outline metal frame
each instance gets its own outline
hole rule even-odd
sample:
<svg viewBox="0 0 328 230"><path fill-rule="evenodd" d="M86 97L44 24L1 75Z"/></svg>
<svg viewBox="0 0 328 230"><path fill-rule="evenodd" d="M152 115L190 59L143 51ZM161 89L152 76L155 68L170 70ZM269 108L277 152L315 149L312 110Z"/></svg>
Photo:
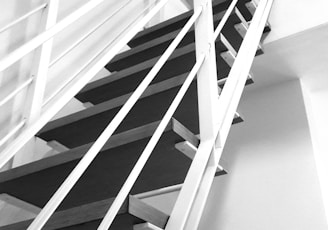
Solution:
<svg viewBox="0 0 328 230"><path fill-rule="evenodd" d="M41 5L32 10L27 13L16 19L12 22L8 24L0 29L0 33L1 33L9 29L26 19L43 9L47 7L47 3L45 3Z"/></svg>
<svg viewBox="0 0 328 230"><path fill-rule="evenodd" d="M180 32L134 92L70 174L30 225L27 230L38 230L42 228L109 139L157 74L195 22L196 52L196 62L164 116L121 189L98 228L104 230L109 228L160 138L196 75L197 76L200 132L200 143L198 147L193 146L193 160L184 184L162 189L138 195L142 198L177 190L181 189L178 199L165 229L170 230L197 230L218 165L247 77L272 5L273 0L262 0L259 4L238 54L232 53L236 58L219 98L216 63L215 42L228 18L235 8L238 0L233 0L217 28L213 28L212 0L194 0L194 13ZM0 62L0 71L5 69L23 57L28 53L40 46L35 77L31 88L31 103L25 119L2 140L0 144L10 138L25 125L28 125L14 141L0 156L0 168L11 159L20 148L44 125L110 60L117 54L138 31L166 4L169 0L160 0L142 19L125 30L126 34L115 39L120 39L113 48L109 44L73 77L79 76L79 79L70 79L58 92L58 100L54 97L43 103L43 95L48 67L56 63L63 54L50 63L50 58L53 36L65 28L105 0L94 0L87 3L69 16L56 24L58 0L49 0L44 32L10 54ZM109 19L111 15L74 43L75 47ZM29 80L19 87L10 95L4 99L4 104L33 81ZM154 229L148 224L134 227L145 229ZM45 112L41 114L41 107L48 106ZM123 4L119 10L114 12L114 15L130 1ZM71 47L63 53L67 53L73 48ZM221 35L219 39L226 40Z"/></svg>
<svg viewBox="0 0 328 230"><path fill-rule="evenodd" d="M239 101L253 60L269 13L272 5L273 0L262 0L259 5L243 43L239 51L235 62L231 70L220 97L218 104L220 109L217 116L218 120L214 125L215 132L215 136L205 141L201 138L201 142L197 150L196 155L187 176L183 187L181 191L166 228L168 230L197 229L215 173L217 165L221 156L237 106ZM218 36L221 33L216 30Z"/></svg>
<svg viewBox="0 0 328 230"><path fill-rule="evenodd" d="M25 127L18 136L14 139L12 143L3 150L0 154L0 169L26 144L26 143L74 96L109 62L128 42L133 37L141 30L144 26L169 0L156 0L157 3L150 12L149 12L139 21L138 21L121 37L119 41L115 41L115 46L105 47L104 51L92 60L89 66L86 66L78 72L79 77L74 82L70 82L64 90L62 90L60 94L43 108L44 110L36 122L34 122ZM92 9L86 10L85 8L91 4L91 6L96 7L93 5L100 1L92 1L93 3L88 3L77 10L79 12L74 12L62 20L54 26L28 43L33 46L30 47L25 44L9 55L0 62L0 71L6 68L8 62L12 62L17 59L16 55L24 57L26 50L33 50L34 46L38 46L38 44L60 31L74 21L85 11L89 12ZM75 17L72 19L69 17Z"/></svg>

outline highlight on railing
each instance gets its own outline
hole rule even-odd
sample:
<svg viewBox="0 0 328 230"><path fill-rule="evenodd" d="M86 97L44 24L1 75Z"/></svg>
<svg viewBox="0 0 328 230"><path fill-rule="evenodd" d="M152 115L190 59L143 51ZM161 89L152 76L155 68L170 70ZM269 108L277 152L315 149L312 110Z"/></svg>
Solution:
<svg viewBox="0 0 328 230"><path fill-rule="evenodd" d="M49 97L45 99L42 105L43 106L47 105L51 100L55 97L72 81L85 69L94 61L95 61L98 56L104 51L100 49L100 51L93 56L93 57L71 76L65 80L65 82L52 93ZM91 35L91 31L92 31L99 27L120 11L115 11L111 16L107 18L98 25L84 36L75 43L61 55L59 57L63 56L80 43L90 35ZM122 32L117 35L113 40L109 41L105 47L106 48L110 46L112 44L119 38L120 38L123 33L131 27L134 23L134 21L133 21L127 25L122 31ZM154 2L152 2L144 9L137 15L137 19L139 18L147 12L150 8L154 6ZM130 2L133 0L129 0L119 8L121 9L125 6ZM56 58L55 60L56 62L60 59ZM49 67L51 67L51 63Z"/></svg>
<svg viewBox="0 0 328 230"><path fill-rule="evenodd" d="M30 230L38 230L42 228L76 183L120 124L130 111L193 25L195 25L196 62L171 104L118 194L98 228L100 230L104 230L109 228L118 212L133 186L173 115L195 77L197 75L200 132L200 143L170 218L165 229L172 230L197 229L199 222L229 131L254 57L267 19L272 5L273 0L261 0L248 31L240 48L220 96L218 92L216 71L215 42L232 12L236 8L237 0L232 2L215 31L213 25L212 0L194 0L194 13L140 84L69 175L28 228ZM31 125L24 135L19 137L16 141L25 141L26 137L32 135L42 127L59 108L63 104L83 87L97 70L101 68L118 53L121 49L169 0L160 0L118 43L114 48L109 48L101 58L94 65L75 86L62 93L60 98L46 113L41 115L38 122ZM14 146L7 149L0 157L0 167L15 154L14 152L21 147ZM31 42L31 47L36 47L46 41L49 35L41 34L36 40ZM48 30L50 35L61 29L67 22L55 26ZM4 68L8 63L15 62L16 57L9 56L3 63ZM18 56L24 55L30 48L21 48ZM101 3L100 0L87 3L92 5ZM173 187L166 190L171 191L181 187ZM80 13L74 14L77 18ZM82 12L86 10L81 6Z"/></svg>
<svg viewBox="0 0 328 230"><path fill-rule="evenodd" d="M73 76L81 75L73 84L69 85L73 78L71 78L65 82L67 84L67 89L61 88L56 91L60 94L53 100L46 99L47 103L41 102L45 109L35 122L30 123L28 126L24 126L19 134L0 154L0 167L1 169L26 143L72 98L125 46L148 22L169 0L153 0L155 1L147 6L153 8L143 17L138 21L133 24L132 28L129 28L124 35L111 42L115 42L114 46L109 45L103 49L103 51L94 56L91 60L79 70ZM54 36L100 4L103 0L91 0L50 28L8 55L0 61L0 71L2 71L17 61L31 51L45 43ZM51 5L51 3L59 0L49 0ZM54 94L50 97L54 98Z"/></svg>
<svg viewBox="0 0 328 230"><path fill-rule="evenodd" d="M7 30L21 22L38 12L45 8L46 6L47 8L47 3L44 3L32 10L20 17L16 19L12 22L1 28L0 29L0 33L1 33Z"/></svg>

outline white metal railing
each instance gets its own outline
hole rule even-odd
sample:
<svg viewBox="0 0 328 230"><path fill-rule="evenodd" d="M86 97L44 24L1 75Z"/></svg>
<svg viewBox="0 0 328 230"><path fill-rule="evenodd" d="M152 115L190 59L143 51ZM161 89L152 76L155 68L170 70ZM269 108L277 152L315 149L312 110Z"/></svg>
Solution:
<svg viewBox="0 0 328 230"><path fill-rule="evenodd" d="M38 230L42 228L85 171L152 81L193 25L195 24L196 46L196 62L164 116L121 189L98 228L100 230L104 230L109 228L135 182L141 172L169 122L196 75L197 75L200 133L200 143L173 211L165 229L172 230L197 229L198 225L229 131L254 57L267 19L270 11L273 0L261 0L225 84L220 97L217 86L215 42L229 17L236 6L238 0L232 2L215 31L213 25L212 0L194 0L194 13L134 92L69 175L28 228L30 230ZM95 73L107 63L165 4L169 0L160 0L137 24L122 37L114 47L106 47L103 55L99 55L91 60L92 67L86 70L82 69L82 78L66 91L60 91L60 99L54 103L52 107L39 117L38 122L32 124L26 132L14 141L19 146L19 141L24 141L42 127L58 109L81 89ZM23 57L28 50L32 50L45 42L54 35L54 31L62 30L71 19L64 18L65 23L60 22L48 30L49 34L43 34L31 41L30 45L16 52L18 56ZM22 147L23 143L19 147L10 145L0 157L0 167L14 155L17 149ZM18 60L16 56L9 55L0 65L4 68ZM77 12L73 13L75 20L87 11L82 6ZM102 1L94 1L85 4L94 7ZM181 188L176 186L166 190L171 191Z"/></svg>
<svg viewBox="0 0 328 230"><path fill-rule="evenodd" d="M44 100L42 106L44 106L48 104L54 98L72 81L85 69L104 51L102 50L101 50L91 57L79 70L78 70L72 75L66 79L62 85L55 90L54 91L49 97ZM111 16L107 18L95 27L84 36L83 36L68 49L65 51L57 58L55 60L56 62L60 59L57 59L63 56L79 44L85 39L92 34L93 30L94 31L120 11L116 10ZM116 36L114 40L109 41L104 47L108 47L114 43L116 39L118 39L122 33L132 26L135 22L133 20L132 22L128 24L122 32ZM154 4L155 3L151 3L146 7L139 13L138 12L137 18L138 18L145 14ZM125 6L130 2L133 0L129 0L118 9L122 9ZM51 65L55 63L54 61L53 63L51 63L49 67L51 67Z"/></svg>
<svg viewBox="0 0 328 230"><path fill-rule="evenodd" d="M148 86L157 74L166 61L173 52L195 21L201 12L200 8L188 22L178 35L173 41L161 57L147 75L141 83L116 115L87 152L78 164L56 192L33 222L29 228L30 230L35 229L41 229L42 227L50 217L78 180L97 155L101 149L120 124ZM113 202L119 204L112 206L117 212L121 204L122 200L125 200L125 191L130 189L124 189L123 191L124 195L119 195L117 200ZM136 177L136 173L130 175L135 179L129 179L133 181L128 183L126 186L130 187L134 184ZM136 164L134 172L140 168ZM148 151L144 154L150 154L149 149ZM99 229L105 229L104 227Z"/></svg>
<svg viewBox="0 0 328 230"><path fill-rule="evenodd" d="M116 15L133 0L128 0L114 11L113 13L108 16L98 24L89 31L84 35L82 36L63 52L51 61L49 65L49 68L53 66L54 65L67 54L80 44L91 35L98 29L111 19ZM147 8L149 8L148 6Z"/></svg>
<svg viewBox="0 0 328 230"><path fill-rule="evenodd" d="M13 98L30 84L32 83L33 79L34 78L29 78L18 87L11 92L4 98L0 101L0 107L7 103L9 101Z"/></svg>
<svg viewBox="0 0 328 230"><path fill-rule="evenodd" d="M0 33L1 33L9 29L23 21L33 15L42 10L46 7L48 6L46 5L48 4L44 3L32 10L20 17L16 19L12 22L8 24L0 29Z"/></svg>
<svg viewBox="0 0 328 230"><path fill-rule="evenodd" d="M35 103L30 107L38 105L39 109L44 106L44 111L32 122L22 128L19 134L0 154L0 167L1 169L26 143L77 93L109 62L127 43L131 39L135 36L154 15L165 5L168 0L155 0L156 5L150 4L153 8L141 19L133 24L124 35L117 37L112 43L116 42L114 46L110 45L106 47L102 51L92 58L91 62L84 66L74 74L76 79L71 78L65 82L66 88L61 87L59 91L57 88L58 95L54 99L54 95L50 96L55 100L49 101L51 100L46 99L46 104L42 102ZM35 48L41 45L62 30L104 1L105 0L92 0L84 5L49 29L39 35L21 47L17 49L0 61L0 71L5 69ZM36 99L40 99L40 97L35 97ZM51 2L56 0L48 0Z"/></svg>
<svg viewBox="0 0 328 230"><path fill-rule="evenodd" d="M219 109L217 119L214 125L215 135L205 141L201 140L200 144L185 181L168 223L165 229L170 230L178 230L186 229L190 230L197 229L204 206L213 180L217 165L220 159L230 128L234 113L236 110L254 57L261 38L262 32L268 17L273 1L274 0L261 0L248 31L245 37L221 94L218 103Z"/></svg>

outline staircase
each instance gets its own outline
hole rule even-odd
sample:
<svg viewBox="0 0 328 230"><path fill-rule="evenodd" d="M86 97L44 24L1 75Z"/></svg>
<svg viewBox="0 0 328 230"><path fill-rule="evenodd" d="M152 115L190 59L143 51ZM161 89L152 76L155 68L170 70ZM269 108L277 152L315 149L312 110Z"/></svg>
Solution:
<svg viewBox="0 0 328 230"><path fill-rule="evenodd" d="M56 144L67 150L59 154L0 173L0 193L5 193L40 208L44 206L97 139L107 125L111 121L177 35L186 22L193 16L192 10L140 32L128 43L131 49L119 54L104 67L114 73L109 76L88 84L74 97L84 103L93 104L89 108L50 122L35 136ZM66 197L46 224L43 229L96 229L114 200L172 102L196 61L195 32L192 27L138 101L73 188ZM143 194L155 194L162 189L172 191L180 188L186 177L193 158L190 149L197 149L200 143L199 134L199 115L197 97L197 83L194 79L162 135L151 156L119 211L110 229L124 230L133 229L164 229L169 219L168 215L142 202ZM217 86L223 88L240 47L248 25L245 21L250 22L254 12L249 0L240 0L224 26L215 44L217 71ZM218 25L232 1L213 1L214 28ZM27 229L32 220L1 227L0 230L10 230ZM227 172L218 166L215 176L224 176ZM236 124L244 120L236 113L232 124ZM253 80L250 74L245 84L252 84ZM259 45L256 55L260 55L264 52ZM268 24L263 31L264 35L270 31ZM184 145L189 143L189 149Z"/></svg>

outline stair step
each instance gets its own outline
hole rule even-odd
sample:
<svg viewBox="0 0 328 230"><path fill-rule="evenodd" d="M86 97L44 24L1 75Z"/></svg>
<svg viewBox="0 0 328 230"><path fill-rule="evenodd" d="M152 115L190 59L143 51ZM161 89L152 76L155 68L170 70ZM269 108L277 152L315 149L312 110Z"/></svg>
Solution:
<svg viewBox="0 0 328 230"><path fill-rule="evenodd" d="M115 69L124 69L109 76L93 82L89 84L76 95L77 99L83 102L89 102L96 104L121 96L130 92L134 91L137 86L144 78L159 58L159 56L145 61L152 49L159 49L161 50L169 44L163 44L161 38L154 43L150 42L150 45L146 44L121 54L121 56L114 60L115 61L107 66L115 65ZM170 57L153 81L152 84L190 71L195 61L195 46L193 42L177 49ZM228 49L222 41L218 39L216 43L217 60L218 68L218 81L228 76L230 70L230 66L224 59L221 54L228 51ZM233 28L240 20L234 13L224 28L224 34L229 37L235 38L231 44L231 46L234 50L238 50L242 39L238 31ZM258 50L257 55L262 54L262 50ZM170 37L171 41L174 37ZM155 43L155 47L151 45ZM129 66L134 63L136 65ZM141 58L143 56L146 58Z"/></svg>
<svg viewBox="0 0 328 230"><path fill-rule="evenodd" d="M165 50L181 30L176 30L149 41L122 53L116 56L106 67L109 71L118 71L155 57L160 56ZM232 46L238 50L239 47L242 40L238 33L236 33L234 26L230 25L235 25L241 23L237 15L233 14L229 17L227 24L224 28L222 32L227 38L229 41L233 41ZM186 35L179 45L178 47L182 47L194 42L194 28L192 28ZM216 27L224 14L224 11L214 15L214 24Z"/></svg>
<svg viewBox="0 0 328 230"><path fill-rule="evenodd" d="M159 121L157 121L113 136L107 143L65 199L57 210L63 210L88 203L105 199L116 196L121 187L126 179L159 123ZM91 144L87 144L70 150L66 152L25 165L0 173L0 193L6 193L38 207L43 207L52 195L91 146ZM191 160L181 152L175 148L175 144L185 140L197 147L199 141L192 133L176 120L172 119L165 131L133 188L130 194L137 194L157 189L182 183L191 164ZM225 172L221 172L217 175L223 175Z"/></svg>
<svg viewBox="0 0 328 230"><path fill-rule="evenodd" d="M157 57L128 68L96 81L89 84L76 95L77 99L83 102L90 102L93 104L97 104L123 95L134 91L154 65L159 57ZM151 84L157 83L170 78L189 72L195 63L195 49L194 44L190 44L175 51L161 69ZM218 80L227 77L230 70L230 66L226 62L220 55L217 55L218 71ZM221 41L217 42L216 51L219 54L228 50Z"/></svg>
<svg viewBox="0 0 328 230"><path fill-rule="evenodd" d="M99 201L61 211L58 211L52 216L43 229L52 230L52 229L71 230L75 229L84 230L97 229L101 221L115 198L110 198L108 199ZM124 203L121 208L111 227L108 229L113 230L133 230L133 226L144 223L145 221L151 223L151 224L160 228L164 228L168 220L168 216L160 211L148 205L132 196L130 196ZM0 230L25 230L29 226L33 219L21 222L1 227Z"/></svg>
<svg viewBox="0 0 328 230"><path fill-rule="evenodd" d="M139 32L132 40L128 43L130 47L135 47L148 42L154 39L162 36L166 34L177 30L182 28L185 23L186 23L193 13L192 10L185 13L151 27ZM222 0L213 0L213 15L217 14L225 10L230 6L231 0L226 1L222 3ZM251 0L239 0L237 4L238 9L239 9L245 18L249 21L252 17L252 15L247 8L245 4Z"/></svg>
<svg viewBox="0 0 328 230"><path fill-rule="evenodd" d="M113 118L130 95L130 94L107 101L84 110L48 123L37 135L46 141L56 141L69 148L73 148L94 141ZM132 129L161 119L164 115L178 91L186 76L182 75L153 85L147 89L143 96L131 110L116 131L118 133ZM194 133L199 133L198 120L197 85L195 80L191 85L173 117L187 127ZM242 121L239 117L234 120L235 123Z"/></svg>

